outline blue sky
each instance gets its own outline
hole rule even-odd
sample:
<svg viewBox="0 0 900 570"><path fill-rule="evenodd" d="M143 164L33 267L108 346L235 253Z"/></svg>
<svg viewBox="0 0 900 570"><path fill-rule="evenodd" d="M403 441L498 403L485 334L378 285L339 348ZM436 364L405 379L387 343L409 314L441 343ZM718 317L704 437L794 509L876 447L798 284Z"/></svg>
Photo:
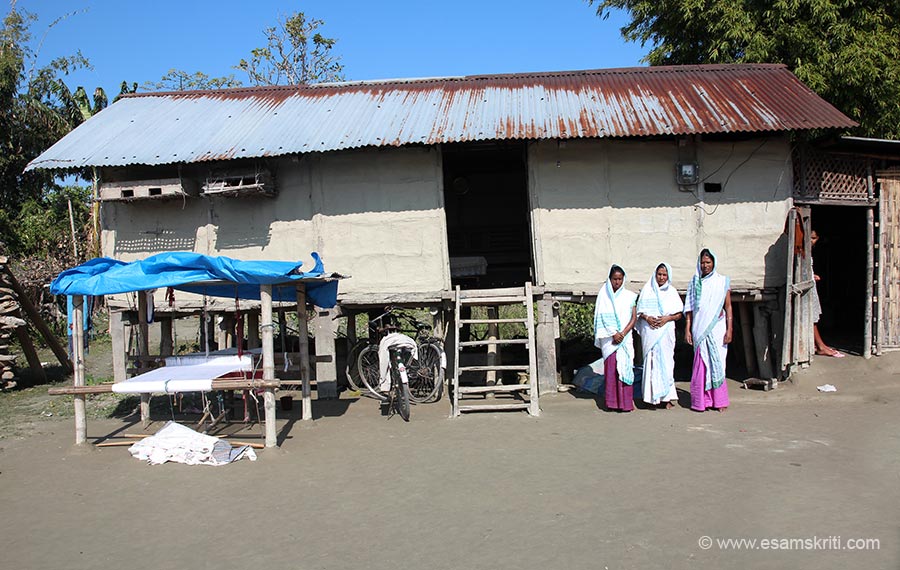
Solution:
<svg viewBox="0 0 900 570"><path fill-rule="evenodd" d="M99 85L113 98L122 80L133 82L158 81L170 68L219 76L231 74L247 83L245 74L231 68L253 48L265 45L262 29L275 23L278 16L304 10L307 16L324 20L323 35L339 39L335 49L342 58L346 78L353 80L586 69L637 66L647 49L623 41L619 32L626 18L618 13L604 21L596 16L595 9L582 0L459 0L447 2L411 1L310 0L302 2L266 0L18 0L18 6L39 16L32 30L37 41L46 33L40 52L40 62L81 49L95 69L76 72L69 81L71 90L81 84L90 92ZM64 14L72 14L48 30L47 25Z"/></svg>

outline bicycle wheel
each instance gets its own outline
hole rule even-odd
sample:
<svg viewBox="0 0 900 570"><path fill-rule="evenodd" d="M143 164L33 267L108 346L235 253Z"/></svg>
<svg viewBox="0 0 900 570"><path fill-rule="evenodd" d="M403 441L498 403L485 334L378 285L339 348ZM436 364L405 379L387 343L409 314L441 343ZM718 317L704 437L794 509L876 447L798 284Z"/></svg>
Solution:
<svg viewBox="0 0 900 570"><path fill-rule="evenodd" d="M396 364L392 364L391 369L392 382L393 404L397 412L403 420L408 422L410 417L410 393L408 383L404 383L401 379Z"/></svg>
<svg viewBox="0 0 900 570"><path fill-rule="evenodd" d="M369 344L367 339L362 339L353 345L347 355L346 376L349 385L352 390L363 392L367 390L360 376L358 359L361 351L365 349Z"/></svg>
<svg viewBox="0 0 900 570"><path fill-rule="evenodd" d="M424 343L418 346L418 359L411 362L408 366L410 400L414 403L425 403L439 400L441 394L444 376L441 364L441 351L438 345L434 343Z"/></svg>
<svg viewBox="0 0 900 570"><path fill-rule="evenodd" d="M357 364L360 380L365 389L367 394L380 400L385 400L386 396L379 391L380 381L378 347L374 345L369 345L360 352L357 360Z"/></svg>

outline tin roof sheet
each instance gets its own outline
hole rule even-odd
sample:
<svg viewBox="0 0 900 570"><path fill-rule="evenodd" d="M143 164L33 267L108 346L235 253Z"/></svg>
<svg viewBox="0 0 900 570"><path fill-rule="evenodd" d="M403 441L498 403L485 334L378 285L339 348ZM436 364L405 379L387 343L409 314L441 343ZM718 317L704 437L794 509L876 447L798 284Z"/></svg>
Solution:
<svg viewBox="0 0 900 570"><path fill-rule="evenodd" d="M512 139L558 139L781 131L852 127L856 124L809 89L781 64L744 64L732 65L674 66L377 81L138 94L124 97L71 132L29 164L28 168L67 169L94 166L152 165L273 156L357 148Z"/></svg>

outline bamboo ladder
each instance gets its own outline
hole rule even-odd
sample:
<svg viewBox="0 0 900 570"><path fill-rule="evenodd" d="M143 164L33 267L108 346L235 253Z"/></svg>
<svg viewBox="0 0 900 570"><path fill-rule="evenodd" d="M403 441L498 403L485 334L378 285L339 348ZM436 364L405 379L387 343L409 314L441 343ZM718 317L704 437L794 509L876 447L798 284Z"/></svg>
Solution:
<svg viewBox="0 0 900 570"><path fill-rule="evenodd" d="M455 363L453 377L451 405L451 417L457 417L463 412L478 411L527 410L531 416L540 416L538 396L536 354L532 284L528 282L523 287L462 291L458 285L455 292L455 321L457 329L454 337ZM491 364L473 366L459 366L461 351L466 347L484 346L489 347L499 345L526 345L529 362L520 364ZM507 323L519 323L525 326L527 339L509 339L493 338L489 340L461 341L459 332L464 325L478 324L497 325ZM460 374L466 372L485 372L483 373L510 371L527 372L527 383L506 384L468 386L459 386ZM496 307L521 303L526 309L526 318L509 318L461 319L461 307ZM496 400L476 399L489 396L511 396L515 401L500 403Z"/></svg>

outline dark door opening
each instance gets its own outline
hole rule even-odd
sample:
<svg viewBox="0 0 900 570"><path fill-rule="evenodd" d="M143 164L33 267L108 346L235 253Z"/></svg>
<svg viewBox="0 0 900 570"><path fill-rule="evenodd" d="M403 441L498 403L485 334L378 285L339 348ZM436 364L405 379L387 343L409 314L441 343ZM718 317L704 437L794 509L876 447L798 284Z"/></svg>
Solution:
<svg viewBox="0 0 900 570"><path fill-rule="evenodd" d="M500 144L473 143L469 144L446 145L442 148L445 202L452 284L464 289L520 286L533 278L527 185L526 148L524 143Z"/></svg>
<svg viewBox="0 0 900 570"><path fill-rule="evenodd" d="M819 331L827 345L860 353L863 347L863 333L865 320L867 247L866 222L866 208L855 206L811 206L811 229L820 237L812 252L814 273L820 278L816 286L822 308L822 314L818 323Z"/></svg>

